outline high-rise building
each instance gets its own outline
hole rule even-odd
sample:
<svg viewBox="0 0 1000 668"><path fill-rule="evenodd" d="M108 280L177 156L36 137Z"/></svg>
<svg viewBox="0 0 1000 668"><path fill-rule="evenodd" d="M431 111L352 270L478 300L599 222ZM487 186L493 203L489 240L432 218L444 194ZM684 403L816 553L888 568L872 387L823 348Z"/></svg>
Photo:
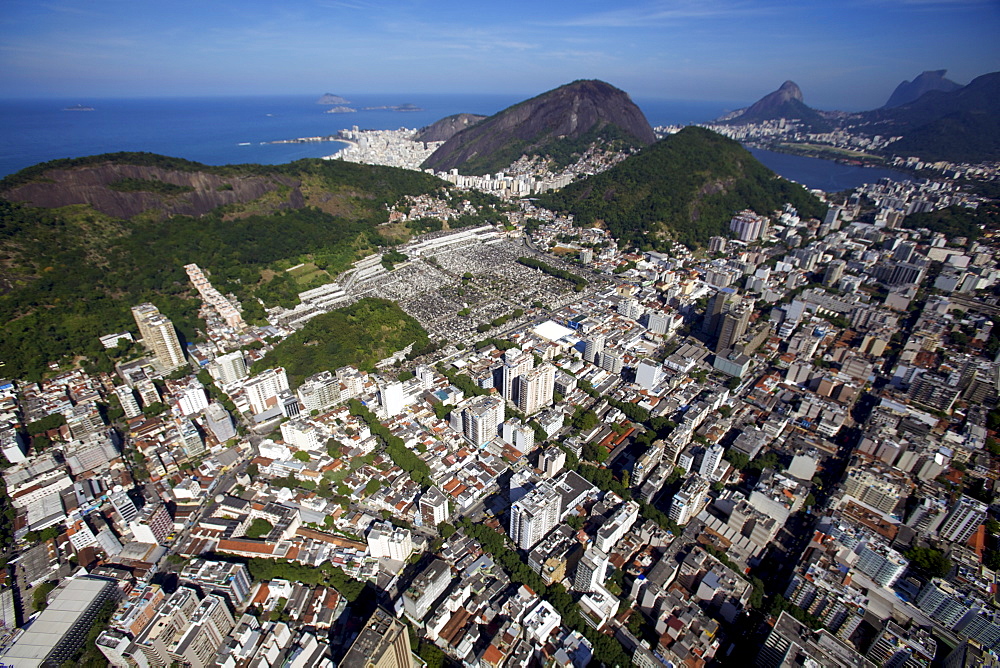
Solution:
<svg viewBox="0 0 1000 668"><path fill-rule="evenodd" d="M393 617L390 613L379 608L368 621L339 665L343 668L411 668L413 662L407 626Z"/></svg>
<svg viewBox="0 0 1000 668"><path fill-rule="evenodd" d="M709 253L725 253L727 246L727 240L725 237L717 236L712 236L709 241Z"/></svg>
<svg viewBox="0 0 1000 668"><path fill-rule="evenodd" d="M178 437L181 446L187 456L191 458L199 457L207 451L205 444L197 428L192 421L185 418L177 418L176 421Z"/></svg>
<svg viewBox="0 0 1000 668"><path fill-rule="evenodd" d="M511 506L509 531L511 540L522 550L529 550L538 542L558 523L562 508L562 496L549 484L543 484L530 492Z"/></svg>
<svg viewBox="0 0 1000 668"><path fill-rule="evenodd" d="M442 522L446 521L449 515L448 497L443 494L437 487L431 486L421 496L418 505L423 526L435 527Z"/></svg>
<svg viewBox="0 0 1000 668"><path fill-rule="evenodd" d="M680 489L674 496L671 503L669 513L670 519L680 525L686 524L690 519L698 514L706 504L709 487L708 481L697 475L693 475L685 480Z"/></svg>
<svg viewBox="0 0 1000 668"><path fill-rule="evenodd" d="M517 348L512 348L504 352L504 364L502 368L502 397L516 404L518 403L518 385L516 380L534 368L534 358L532 354L523 352Z"/></svg>
<svg viewBox="0 0 1000 668"><path fill-rule="evenodd" d="M605 349L600 356L600 367L611 374L620 374L622 370L624 361L622 353L617 350Z"/></svg>
<svg viewBox="0 0 1000 668"><path fill-rule="evenodd" d="M723 459L724 449L720 444L713 444L705 449L702 459L699 474L703 477L709 480L714 479L714 475Z"/></svg>
<svg viewBox="0 0 1000 668"><path fill-rule="evenodd" d="M546 363L522 375L517 381L517 408L526 415L531 415L544 407L551 405L553 400L554 384L556 369L554 365Z"/></svg>
<svg viewBox="0 0 1000 668"><path fill-rule="evenodd" d="M216 357L209 365L208 369L210 373L218 382L224 386L231 385L247 377L248 371L245 359L241 350L237 350L227 354Z"/></svg>
<svg viewBox="0 0 1000 668"><path fill-rule="evenodd" d="M392 417L402 412L405 406L405 394L403 388L403 384L399 382L393 382L385 385L380 388L380 400L387 416Z"/></svg>
<svg viewBox="0 0 1000 668"><path fill-rule="evenodd" d="M606 340L605 336L600 334L596 334L586 339L583 356L585 361L596 364L599 356L603 353Z"/></svg>
<svg viewBox="0 0 1000 668"><path fill-rule="evenodd" d="M402 562L408 559L413 550L412 535L408 529L396 527L387 522L373 522L367 536L367 540L371 556L378 559L387 559Z"/></svg>
<svg viewBox="0 0 1000 668"><path fill-rule="evenodd" d="M465 438L476 446L482 446L497 436L499 425L504 421L505 408L503 399L495 395L484 395L470 400L462 411L462 431Z"/></svg>
<svg viewBox="0 0 1000 668"><path fill-rule="evenodd" d="M126 492L120 489L114 491L108 496L109 501L123 520L123 525L127 524L138 517L139 511L135 504Z"/></svg>
<svg viewBox="0 0 1000 668"><path fill-rule="evenodd" d="M573 589L582 592L591 592L604 583L610 557L595 546L589 546L578 563L575 577L573 581Z"/></svg>
<svg viewBox="0 0 1000 668"><path fill-rule="evenodd" d="M265 370L245 383L244 388L253 414L260 414L279 406L278 398L281 393L289 389L288 379L284 368L279 367Z"/></svg>
<svg viewBox="0 0 1000 668"><path fill-rule="evenodd" d="M208 398L205 390L201 383L195 380L186 387L178 391L178 406L184 416L189 416L197 414L208 407Z"/></svg>
<svg viewBox="0 0 1000 668"><path fill-rule="evenodd" d="M823 277L823 284L827 286L835 286L843 275L847 263L842 260L833 260L828 264Z"/></svg>
<svg viewBox="0 0 1000 668"><path fill-rule="evenodd" d="M134 388L138 393L143 406L147 407L153 404L161 402L161 395L153 382L148 379L144 379L137 382Z"/></svg>
<svg viewBox="0 0 1000 668"><path fill-rule="evenodd" d="M985 520L987 509L985 504L975 499L963 495L955 504L939 530L940 537L951 542L963 543L969 539L972 535Z"/></svg>
<svg viewBox="0 0 1000 668"><path fill-rule="evenodd" d="M132 312L140 332L144 344L154 355L162 367L166 369L173 369L185 364L185 357L175 330L171 321L160 313L156 307L148 302L132 308Z"/></svg>
<svg viewBox="0 0 1000 668"><path fill-rule="evenodd" d="M314 410L323 411L340 401L340 381L329 371L323 371L306 378L297 390L297 394L304 411L309 412Z"/></svg>
<svg viewBox="0 0 1000 668"><path fill-rule="evenodd" d="M540 453L539 460L539 469L544 473L547 478L553 478L561 472L565 465L566 457L566 453L559 447L552 446L545 449Z"/></svg>
<svg viewBox="0 0 1000 668"><path fill-rule="evenodd" d="M132 388L127 385L123 385L115 388L115 392L126 418L130 419L136 417L141 414L141 410L136 399Z"/></svg>
<svg viewBox="0 0 1000 668"><path fill-rule="evenodd" d="M403 608L412 619L419 621L425 617L433 604L445 591L451 581L451 570L447 563L439 559L434 559L423 571L414 578L410 586L403 594Z"/></svg>
<svg viewBox="0 0 1000 668"><path fill-rule="evenodd" d="M229 413L222 404L216 403L211 403L206 409L204 415L206 425L219 443L224 443L230 439L235 437L237 433L232 418Z"/></svg>
<svg viewBox="0 0 1000 668"><path fill-rule="evenodd" d="M518 418L510 418L502 423L500 431L502 439L513 446L522 453L528 453L534 450L535 444L535 436L534 431L529 425L525 424Z"/></svg>
<svg viewBox="0 0 1000 668"><path fill-rule="evenodd" d="M750 305L742 302L739 306L723 315L718 341L715 348L716 352L732 349L746 332L749 324L752 309Z"/></svg>
<svg viewBox="0 0 1000 668"><path fill-rule="evenodd" d="M247 567L243 564L221 561L215 561L199 558L194 558L187 563L180 574L181 584L196 585L205 593L217 594L226 597L231 603L234 608L240 608L248 600L252 587L252 581Z"/></svg>
<svg viewBox="0 0 1000 668"><path fill-rule="evenodd" d="M733 288L722 288L711 297L707 305L703 325L703 330L709 335L713 337L717 337L722 328L722 315L739 302L739 296Z"/></svg>

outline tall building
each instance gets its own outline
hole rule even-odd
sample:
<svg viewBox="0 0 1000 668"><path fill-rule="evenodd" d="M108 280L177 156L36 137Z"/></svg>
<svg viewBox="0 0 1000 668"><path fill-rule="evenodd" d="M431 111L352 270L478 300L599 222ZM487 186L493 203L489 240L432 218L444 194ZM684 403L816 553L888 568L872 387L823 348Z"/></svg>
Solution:
<svg viewBox="0 0 1000 668"><path fill-rule="evenodd" d="M748 303L741 303L739 306L722 315L722 319L718 341L715 348L716 352L732 349L746 332L749 324L752 308Z"/></svg>
<svg viewBox="0 0 1000 668"><path fill-rule="evenodd" d="M495 395L484 395L470 400L462 412L462 431L465 438L476 446L482 446L497 436L499 425L504 421L505 408L503 399Z"/></svg>
<svg viewBox="0 0 1000 668"><path fill-rule="evenodd" d="M502 423L500 431L502 439L513 446L522 453L528 453L534 450L535 446L535 436L534 431L529 425L525 424L518 418L510 418Z"/></svg>
<svg viewBox="0 0 1000 668"><path fill-rule="evenodd" d="M208 398L205 390L201 383L196 380L186 387L178 391L178 406L184 416L189 416L197 414L208 407Z"/></svg>
<svg viewBox="0 0 1000 668"><path fill-rule="evenodd" d="M616 375L621 373L624 361L623 354L617 350L611 350L605 349L600 356L600 364L601 368L610 373Z"/></svg>
<svg viewBox="0 0 1000 668"><path fill-rule="evenodd" d="M419 621L425 617L436 600L444 593L451 581L451 570L447 563L439 559L434 559L421 573L414 578L410 586L403 594L403 608L412 619Z"/></svg>
<svg viewBox="0 0 1000 668"><path fill-rule="evenodd" d="M160 313L156 307L148 302L132 308L132 313L140 332L144 345L154 354L161 366L167 369L173 369L185 364L185 357L172 322Z"/></svg>
<svg viewBox="0 0 1000 668"><path fill-rule="evenodd" d="M306 378L297 390L297 394L304 411L309 412L314 410L323 411L340 401L340 381L329 371L323 371Z"/></svg>
<svg viewBox="0 0 1000 668"><path fill-rule="evenodd" d="M412 668L413 662L407 625L398 621L388 612L380 608L372 616L356 639L340 664L340 668Z"/></svg>
<svg viewBox="0 0 1000 668"><path fill-rule="evenodd" d="M517 348L512 348L504 352L504 364L502 368L502 397L516 404L518 404L518 384L517 379L533 369L534 365L534 358L532 354L523 352Z"/></svg>
<svg viewBox="0 0 1000 668"><path fill-rule="evenodd" d="M833 260L828 264L823 277L823 284L827 286L835 286L843 275L846 264L843 260Z"/></svg>
<svg viewBox="0 0 1000 668"><path fill-rule="evenodd" d="M187 563L180 574L181 584L196 585L205 593L210 593L223 596L231 602L233 608L240 608L249 598L252 586L252 581L247 567L243 564L221 561L213 561L200 558L194 558Z"/></svg>
<svg viewBox="0 0 1000 668"><path fill-rule="evenodd" d="M509 531L511 540L522 550L529 550L538 542L558 523L562 508L562 496L549 484L543 484L530 492L511 506Z"/></svg>
<svg viewBox="0 0 1000 668"><path fill-rule="evenodd" d="M223 355L217 357L209 364L208 369L213 378L224 386L231 385L247 377L248 371L245 359L243 355L242 351L238 350L233 352Z"/></svg>
<svg viewBox="0 0 1000 668"><path fill-rule="evenodd" d="M136 417L141 414L141 410L136 399L132 388L127 385L123 385L115 388L115 392L126 417L129 419Z"/></svg>
<svg viewBox="0 0 1000 668"><path fill-rule="evenodd" d="M230 439L235 437L237 433L232 418L229 413L222 404L216 403L211 403L205 411L204 416L206 425L219 443L224 443Z"/></svg>
<svg viewBox="0 0 1000 668"><path fill-rule="evenodd" d="M603 353L606 340L605 336L600 334L596 334L586 339L583 356L585 361L596 364L599 356Z"/></svg>
<svg viewBox="0 0 1000 668"><path fill-rule="evenodd" d="M542 450L539 456L539 468L547 478L553 478L561 472L565 466L566 454L560 447L551 446Z"/></svg>
<svg viewBox="0 0 1000 668"><path fill-rule="evenodd" d="M284 368L279 367L265 370L245 383L244 388L253 414L260 414L279 406L278 398L281 393L289 389L288 379Z"/></svg>
<svg viewBox="0 0 1000 668"><path fill-rule="evenodd" d="M114 491L108 496L109 501L123 520L123 525L127 524L138 517L139 511L135 504L126 492L119 489L118 491Z"/></svg>
<svg viewBox="0 0 1000 668"><path fill-rule="evenodd" d="M975 499L963 495L956 503L942 525L939 531L939 537L952 542L963 543L969 539L972 535L985 520L987 509L985 504Z"/></svg>
<svg viewBox="0 0 1000 668"><path fill-rule="evenodd" d="M703 330L709 335L716 338L721 330L722 322L722 316L736 304L739 302L739 295L733 288L722 288L711 297L706 308L703 324Z"/></svg>
<svg viewBox="0 0 1000 668"><path fill-rule="evenodd" d="M595 546L589 546L578 563L575 577L573 581L573 589L582 592L591 592L604 583L610 557Z"/></svg>
<svg viewBox="0 0 1000 668"><path fill-rule="evenodd" d="M554 384L556 369L554 365L546 363L522 375L517 381L518 387L517 391L518 399L517 403L518 409L526 415L531 415L544 407L551 405L553 400Z"/></svg>
<svg viewBox="0 0 1000 668"><path fill-rule="evenodd" d="M708 481L698 475L694 475L686 479L679 490L674 496L671 503L669 513L670 519L680 525L684 525L701 511L707 500L709 485Z"/></svg>
<svg viewBox="0 0 1000 668"><path fill-rule="evenodd" d="M449 515L448 497L443 494L437 487L431 486L421 496L418 505L423 526L435 527L442 522L446 521Z"/></svg>
<svg viewBox="0 0 1000 668"><path fill-rule="evenodd" d="M385 385L380 388L380 400L387 416L392 417L402 412L405 407L405 394L403 388L403 384L399 382L393 382Z"/></svg>
<svg viewBox="0 0 1000 668"><path fill-rule="evenodd" d="M374 522L371 526L367 539L371 556L378 559L387 559L402 562L408 559L413 550L412 535L408 529L393 526L388 522Z"/></svg>

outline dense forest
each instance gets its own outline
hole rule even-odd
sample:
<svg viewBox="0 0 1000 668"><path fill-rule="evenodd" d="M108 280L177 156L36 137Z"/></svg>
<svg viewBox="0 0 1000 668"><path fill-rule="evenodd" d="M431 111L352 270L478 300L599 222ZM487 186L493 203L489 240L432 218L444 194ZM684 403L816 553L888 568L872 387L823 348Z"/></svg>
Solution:
<svg viewBox="0 0 1000 668"><path fill-rule="evenodd" d="M298 386L306 376L325 370L333 370L346 365L353 365L364 370L373 371L377 362L413 343L415 349L424 348L429 342L427 332L393 301L366 297L352 305L313 318L299 331L282 341L256 365L254 371L279 366L285 367L291 386Z"/></svg>
<svg viewBox="0 0 1000 668"><path fill-rule="evenodd" d="M666 239L671 237L690 246L704 246L713 235L728 236L728 223L735 212L747 207L765 215L790 201L803 217L823 217L826 207L802 187L780 178L761 164L737 142L698 127L689 127L646 148L607 171L572 184L560 191L539 197L541 206L574 214L578 225L592 225L601 220L615 237L644 249L664 248Z"/></svg>
<svg viewBox="0 0 1000 668"><path fill-rule="evenodd" d="M977 209L973 209L960 206L953 206L935 211L911 214L904 219L904 226L911 229L927 228L933 232L943 233L948 238L959 236L966 237L968 241L975 241L981 234L983 229L992 230L1000 229L1000 203L994 202L983 202Z"/></svg>
<svg viewBox="0 0 1000 668"><path fill-rule="evenodd" d="M419 172L312 159L275 167L252 165L217 168L151 154L125 154L121 159L188 171L281 173L296 177L327 199L337 198L339 216L312 206L257 214L219 209L200 217L180 216L164 219L140 214L128 221L104 215L83 204L47 210L0 199L0 360L4 377L39 378L49 362L81 354L110 369L111 362L97 338L104 334L135 329L130 307L149 300L174 321L183 339L194 340L199 324L197 313L200 304L183 268L187 263L198 263L222 293L234 292L242 301L248 321L262 321L263 311L256 297L268 304L294 305L297 292L314 286L285 270L303 261L314 264L316 271L308 274L322 283L357 259L390 242L379 234L376 227L388 219L387 207L406 195L423 194L442 187L441 181ZM45 177L47 170L38 165L2 180L0 190ZM115 155L47 163L64 169L104 161ZM143 187L133 181L128 188Z"/></svg>

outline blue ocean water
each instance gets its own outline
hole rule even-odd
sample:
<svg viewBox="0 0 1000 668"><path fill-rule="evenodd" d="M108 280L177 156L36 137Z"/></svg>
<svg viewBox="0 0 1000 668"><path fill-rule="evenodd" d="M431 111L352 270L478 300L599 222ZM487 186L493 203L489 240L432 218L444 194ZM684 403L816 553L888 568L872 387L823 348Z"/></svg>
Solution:
<svg viewBox="0 0 1000 668"><path fill-rule="evenodd" d="M147 151L215 165L239 163L280 164L307 157L320 157L336 153L344 144L333 142L270 145L270 141L336 134L339 130L357 125L361 129L421 128L449 115L464 112L491 115L525 98L517 95L344 95L357 113L324 114L329 107L315 103L319 96L135 99L0 100L0 177L43 161L121 151ZM716 117L726 110L727 104L665 100L637 100L652 125L699 122ZM363 107L415 104L421 111L362 110ZM92 111L65 111L76 104L94 107Z"/></svg>
<svg viewBox="0 0 1000 668"><path fill-rule="evenodd" d="M344 94L357 113L324 114L329 107L315 103L320 95L207 98L0 100L0 177L43 161L121 151L146 151L215 165L244 163L281 164L304 158L331 155L345 146L338 142L271 144L275 140L334 135L343 128L379 129L420 128L454 113L492 114L528 97L520 95L438 95ZM756 157L777 173L810 187L836 191L888 176L898 179L907 176L897 172L841 165L835 162L754 150ZM652 126L696 123L710 120L742 105L738 103L635 98ZM414 104L419 111L362 110L366 107L396 106ZM67 111L74 105L89 105L94 111Z"/></svg>

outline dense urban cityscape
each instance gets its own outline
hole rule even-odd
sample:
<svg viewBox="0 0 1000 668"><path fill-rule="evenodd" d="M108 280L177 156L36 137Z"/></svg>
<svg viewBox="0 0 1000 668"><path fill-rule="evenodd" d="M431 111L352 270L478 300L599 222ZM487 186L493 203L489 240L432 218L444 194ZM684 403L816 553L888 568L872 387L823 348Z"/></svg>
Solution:
<svg viewBox="0 0 1000 668"><path fill-rule="evenodd" d="M53 361L41 381L0 381L5 525L14 538L0 595L0 663L47 667L86 656L118 666L558 666L695 666L748 661L761 666L956 666L997 665L1000 625L995 604L1000 526L989 510L997 489L1000 371L995 230L951 234L908 226L908 215L956 206L974 210L986 202L955 179L995 180L997 165L896 164L941 172L939 180L885 181L821 198L830 206L823 220L802 217L791 203L776 211L733 211L729 236L713 236L707 248L641 252L621 246L606 228L581 226L527 197L610 168L629 154L592 150L558 173L527 156L502 173L482 178L440 173L456 187L501 195L509 205L500 223L459 227L457 221L480 210L471 199L410 196L390 207L388 225L430 220L437 230L360 260L333 282L299 293L296 307L269 307L264 325L245 322L245 304L212 286L212 266L183 267L202 304L202 336L183 345L172 322L152 303L130 305L136 328L100 338L121 360L111 373ZM273 352L338 309L374 308L390 299L427 332L431 345L410 341L369 369L267 366ZM436 146L413 146L411 131L358 131L341 133L354 144L333 158L417 169ZM725 129L744 141L788 129Z"/></svg>

